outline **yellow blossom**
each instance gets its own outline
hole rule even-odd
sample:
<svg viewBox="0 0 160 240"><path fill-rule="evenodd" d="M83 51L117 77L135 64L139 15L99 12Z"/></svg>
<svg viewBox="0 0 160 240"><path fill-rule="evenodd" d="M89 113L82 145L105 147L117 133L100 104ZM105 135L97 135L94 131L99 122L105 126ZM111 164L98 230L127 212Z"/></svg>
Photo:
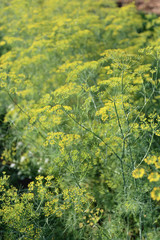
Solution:
<svg viewBox="0 0 160 240"><path fill-rule="evenodd" d="M82 228L83 227L83 223L79 223L79 228Z"/></svg>
<svg viewBox="0 0 160 240"><path fill-rule="evenodd" d="M154 201L155 200L159 201L160 199L160 187L157 187L153 188L153 189L151 193L151 197Z"/></svg>
<svg viewBox="0 0 160 240"><path fill-rule="evenodd" d="M160 162L159 161L154 163L156 168L159 169L160 167Z"/></svg>
<svg viewBox="0 0 160 240"><path fill-rule="evenodd" d="M138 168L136 169L132 172L132 176L135 178L142 178L144 176L145 172L146 171L142 168Z"/></svg>
<svg viewBox="0 0 160 240"><path fill-rule="evenodd" d="M159 181L160 177L160 175L156 172L151 172L153 173L149 174L148 179L150 182L154 182Z"/></svg>
<svg viewBox="0 0 160 240"><path fill-rule="evenodd" d="M150 156L152 157L148 157L143 160L148 164L148 165L153 164L156 162L157 158L156 156Z"/></svg>

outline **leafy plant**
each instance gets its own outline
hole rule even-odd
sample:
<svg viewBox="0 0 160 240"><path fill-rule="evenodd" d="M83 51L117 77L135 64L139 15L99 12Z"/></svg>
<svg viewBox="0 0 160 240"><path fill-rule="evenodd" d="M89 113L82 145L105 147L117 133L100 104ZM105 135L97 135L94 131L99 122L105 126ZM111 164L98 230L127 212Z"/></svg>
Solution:
<svg viewBox="0 0 160 240"><path fill-rule="evenodd" d="M2 40L0 44L5 49L1 52L0 99L0 106L3 106L3 127L8 125L8 129L3 139L1 155L1 230L2 239L66 239L70 240L91 239L95 240L120 239L159 239L159 134L159 82L159 62L160 58L159 37L159 17L137 13L135 6L131 4L121 8L116 7L115 1L105 0L73 0L49 0L37 1L15 0L9 1L2 0L0 4ZM23 190L17 184L18 180L22 184ZM4 169L11 177L3 173ZM7 170L12 169L14 173Z"/></svg>

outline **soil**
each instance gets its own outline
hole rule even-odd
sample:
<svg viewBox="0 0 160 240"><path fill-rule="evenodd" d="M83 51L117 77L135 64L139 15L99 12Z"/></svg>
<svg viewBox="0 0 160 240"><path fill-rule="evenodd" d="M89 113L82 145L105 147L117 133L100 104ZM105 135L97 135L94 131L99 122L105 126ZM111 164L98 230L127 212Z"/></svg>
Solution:
<svg viewBox="0 0 160 240"><path fill-rule="evenodd" d="M159 15L160 15L160 0L134 0L135 4L136 5L138 10L143 11L149 13L153 13ZM126 4L133 2L133 0L117 0L117 3L119 7L120 7Z"/></svg>

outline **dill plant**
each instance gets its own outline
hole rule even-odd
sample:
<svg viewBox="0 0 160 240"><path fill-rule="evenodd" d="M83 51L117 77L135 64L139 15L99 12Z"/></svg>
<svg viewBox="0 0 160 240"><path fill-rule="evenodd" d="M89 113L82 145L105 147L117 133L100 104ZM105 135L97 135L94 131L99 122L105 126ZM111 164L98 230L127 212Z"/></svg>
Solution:
<svg viewBox="0 0 160 240"><path fill-rule="evenodd" d="M0 58L1 62L1 98L0 102L1 106L5 103L6 112L3 124L9 124L10 130L4 140L5 149L1 155L1 169L12 168L17 171L17 178L22 179L28 177L31 182L25 190L18 190L9 183L9 179L5 173L1 179L1 232L4 239L78 239L146 239L159 239L159 229L158 204L152 200L159 200L159 161L159 107L159 49L158 44L159 18L155 16L144 16L138 13L133 4L118 9L114 1L73 0L46 0L42 1L14 0L8 2L4 0L0 2L1 10L1 30L3 34L1 45L9 46ZM148 158L153 153L156 157L154 166L148 167ZM156 173L151 171L156 167ZM148 180L153 184L152 189ZM146 174L150 174L147 181Z"/></svg>

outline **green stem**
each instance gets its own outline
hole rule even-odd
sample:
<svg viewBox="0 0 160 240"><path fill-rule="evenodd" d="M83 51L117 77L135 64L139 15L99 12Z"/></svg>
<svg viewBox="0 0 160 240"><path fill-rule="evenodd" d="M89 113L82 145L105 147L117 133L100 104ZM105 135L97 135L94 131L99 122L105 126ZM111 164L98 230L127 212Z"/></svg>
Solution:
<svg viewBox="0 0 160 240"><path fill-rule="evenodd" d="M120 159L121 165L122 176L123 178L124 190L125 196L127 193L126 186L126 182L125 178L124 169L123 159L125 154L125 139L124 135L120 121L119 117L118 112L115 101L114 102L114 106L117 119L119 128L120 129L123 141L122 152L122 157L120 158L121 160Z"/></svg>

